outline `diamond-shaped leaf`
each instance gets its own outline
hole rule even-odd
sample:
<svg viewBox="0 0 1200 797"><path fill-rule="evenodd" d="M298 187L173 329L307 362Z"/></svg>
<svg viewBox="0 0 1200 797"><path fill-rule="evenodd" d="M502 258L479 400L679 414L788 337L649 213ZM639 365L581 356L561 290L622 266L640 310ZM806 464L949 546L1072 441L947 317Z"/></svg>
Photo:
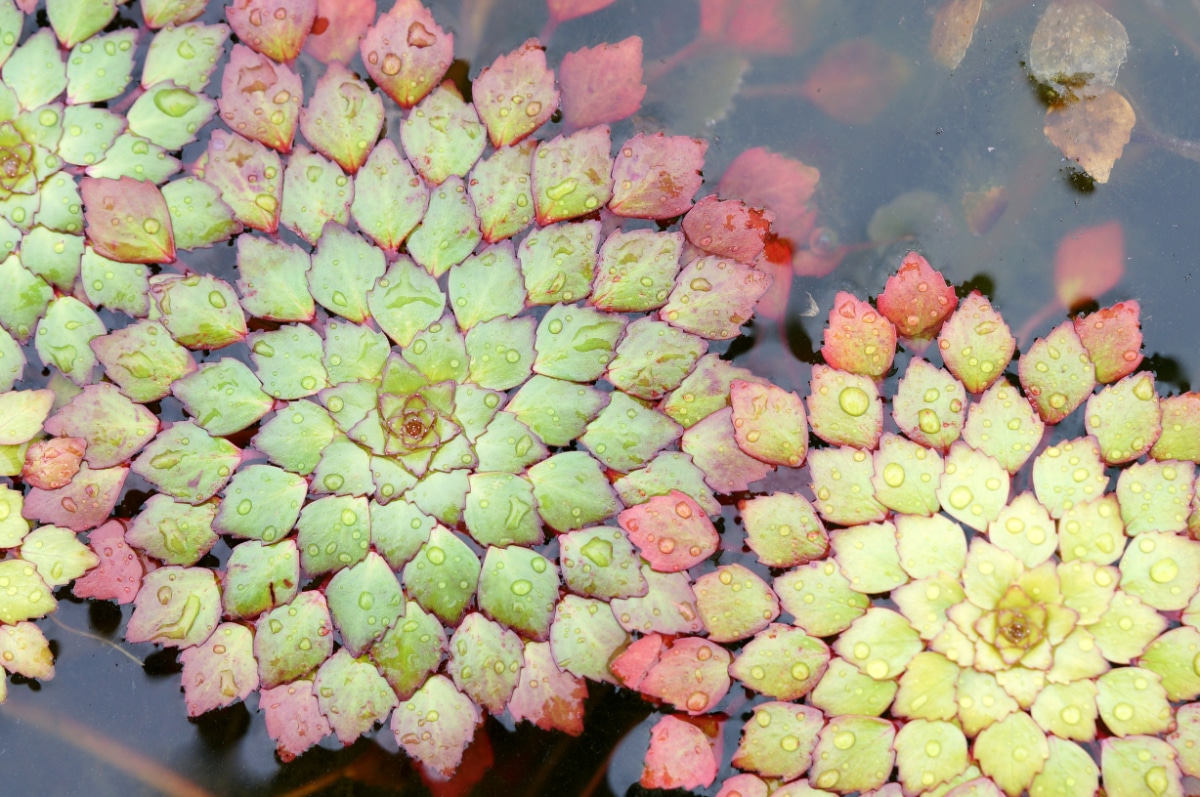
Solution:
<svg viewBox="0 0 1200 797"><path fill-rule="evenodd" d="M437 278L471 254L482 237L479 220L462 178L453 175L431 192L428 208L422 222L408 238L408 250L414 260Z"/></svg>
<svg viewBox="0 0 1200 797"><path fill-rule="evenodd" d="M187 566L193 565L212 548L217 539L212 528L212 521L218 509L211 502L195 506L178 502L165 495L158 494L151 497L144 505L142 511L134 520L125 536L126 542L164 563Z"/></svg>
<svg viewBox="0 0 1200 797"><path fill-rule="evenodd" d="M529 225L533 217L533 196L531 183L532 155L537 142L526 140L515 145L501 148L477 163L472 172L468 188L479 217L483 240L496 242L513 236Z"/></svg>
<svg viewBox="0 0 1200 797"><path fill-rule="evenodd" d="M210 498L224 486L241 460L241 453L237 447L222 438L214 438L201 428L189 422L180 422L161 433L151 442L133 463L133 470L163 492L197 505Z"/></svg>
<svg viewBox="0 0 1200 797"><path fill-rule="evenodd" d="M218 625L205 644L183 650L180 658L183 668L182 678L189 716L193 717L244 699L258 689L259 681L256 662L253 655L251 630L234 622Z"/></svg>
<svg viewBox="0 0 1200 797"><path fill-rule="evenodd" d="M226 12L230 25L240 40L262 53L279 62L289 62L297 57L314 22L317 10L317 0L238 0L229 4Z"/></svg>
<svg viewBox="0 0 1200 797"><path fill-rule="evenodd" d="M401 155L394 142L384 137L373 149L355 176L354 195L350 210L359 226L379 247L395 252L420 221L428 206L429 192L423 181Z"/></svg>
<svg viewBox="0 0 1200 797"><path fill-rule="evenodd" d="M523 642L513 631L473 611L464 618L449 641L449 658L445 671L454 679L455 685L474 701L493 714L501 714L518 682L523 664Z"/></svg>
<svg viewBox="0 0 1200 797"><path fill-rule="evenodd" d="M166 202L158 188L150 183L123 177L119 180L84 178L81 185L89 241L98 253L117 261L139 263L169 263L175 259L175 248L170 217Z"/></svg>
<svg viewBox="0 0 1200 797"><path fill-rule="evenodd" d="M412 108L441 80L453 58L453 35L444 31L435 21L430 11L417 0L399 0L388 13L382 16L369 28L361 42L362 59L370 76L378 86L403 108Z"/></svg>
<svg viewBox="0 0 1200 797"><path fill-rule="evenodd" d="M202 170L196 172L219 190L222 200L229 205L238 221L250 227L272 234L277 229L284 182L283 166L278 153L257 142L218 129L212 132Z"/></svg>
<svg viewBox="0 0 1200 797"><path fill-rule="evenodd" d="M771 286L771 277L765 272L730 260L709 256L692 261L682 269L667 303L659 313L662 319L677 327L709 339L722 340L738 337L741 325L752 317L755 305Z"/></svg>
<svg viewBox="0 0 1200 797"><path fill-rule="evenodd" d="M335 574L325 589L333 622L340 633L346 650L352 655L361 655L404 615L405 600L396 575L384 559L374 552L369 552L362 561Z"/></svg>
<svg viewBox="0 0 1200 797"><path fill-rule="evenodd" d="M416 601L447 624L457 624L475 593L481 568L479 560L468 546L456 535L441 526L435 526L420 551L404 568L403 582Z"/></svg>
<svg viewBox="0 0 1200 797"><path fill-rule="evenodd" d="M223 74L220 96L218 102L221 117L229 127L241 135L266 145L282 153L290 152L296 127L303 93L300 78L284 64L277 63L241 44L234 44Z"/></svg>
<svg viewBox="0 0 1200 797"><path fill-rule="evenodd" d="M482 718L478 706L470 699L457 690L448 678L439 674L431 677L406 701L402 702L392 715L391 728L401 748L410 756L443 778L449 778L455 771Z"/></svg>
<svg viewBox="0 0 1200 797"><path fill-rule="evenodd" d="M313 590L300 592L292 601L263 614L256 622L254 637L254 654L259 666L259 674L263 688L268 689L307 674L327 659L332 652L333 644L332 625L324 593ZM264 691L263 700L267 699Z"/></svg>
<svg viewBox="0 0 1200 797"><path fill-rule="evenodd" d="M692 207L692 198L701 185L703 162L708 145L706 141L680 136L667 136L657 133L651 136L639 134L630 139L622 146L613 166L613 197L609 204L610 210L619 216L658 219L665 219L684 214Z"/></svg>
<svg viewBox="0 0 1200 797"><path fill-rule="evenodd" d="M151 41L142 70L141 82L144 89L162 82L171 81L177 86L198 92L204 89L223 52L224 45L229 35L229 28L223 24L206 25L199 23L173 25L156 34ZM171 0L177 5L182 5L189 0ZM149 13L148 3L143 3L143 10Z"/></svg>
<svg viewBox="0 0 1200 797"><path fill-rule="evenodd" d="M727 564L696 579L695 588L698 610L711 639L720 642L733 641L751 636L762 630L778 616L780 603L772 588L750 570L739 564Z"/></svg>
<svg viewBox="0 0 1200 797"><path fill-rule="evenodd" d="M532 173L534 201L538 223L544 225L592 213L610 201L613 190L611 174L613 165L610 134L608 126L598 126L582 130L570 136L559 136L548 142L541 142L534 156Z"/></svg>
<svg viewBox="0 0 1200 797"><path fill-rule="evenodd" d="M553 72L547 68L544 49L536 39L530 39L511 53L500 56L476 77L472 85L473 101L487 127L492 145L498 149L515 143L525 138L550 119L558 107L559 92L555 89Z"/></svg>
<svg viewBox="0 0 1200 797"><path fill-rule="evenodd" d="M482 154L486 144L485 130L472 104L466 103L452 83L448 82L435 89L417 105L401 124L400 135L408 160L430 185L439 185L452 176L464 177Z"/></svg>
<svg viewBox="0 0 1200 797"><path fill-rule="evenodd" d="M1015 340L1001 317L978 291L973 291L945 322L939 335L939 348L947 369L960 380L970 393L981 393L1000 377L1008 366L1015 348Z"/></svg>

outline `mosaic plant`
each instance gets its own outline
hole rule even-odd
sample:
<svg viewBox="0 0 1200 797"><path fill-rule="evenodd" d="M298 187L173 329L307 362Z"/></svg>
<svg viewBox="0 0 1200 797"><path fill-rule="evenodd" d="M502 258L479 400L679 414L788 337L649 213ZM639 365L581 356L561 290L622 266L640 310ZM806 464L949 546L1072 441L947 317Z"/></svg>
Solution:
<svg viewBox="0 0 1200 797"><path fill-rule="evenodd" d="M326 738L389 732L430 777L452 776L487 712L577 735L589 679L635 690L659 706L641 780L647 787L719 788L722 796L1076 794L1182 795L1181 777L1200 770L1200 522L1200 395L1161 396L1142 360L1138 305L1130 301L1064 322L1020 356L1006 322L979 292L961 296L919 255L909 255L874 303L839 293L805 400L723 358L771 284L756 264L770 240L771 212L718 192L701 197L704 141L642 133L614 147L608 126L638 107L626 93L613 108L551 69L536 39L476 74L468 95L446 77L454 38L415 0L363 21L359 50L336 55L323 43L321 76L305 82L301 51L325 28L314 1L234 0L221 22L197 22L206 2L146 0L136 28L107 1L48 0L40 27L29 2L0 1L0 449L0 665L23 678L50 679L54 661L37 620L56 610L55 590L133 606L124 639L178 649L186 711L193 716L244 700L259 708L285 762ZM803 165L757 149L735 160L721 186L759 183ZM624 44L566 55L561 71L600 69ZM594 113L590 123L539 138L571 102ZM215 274L188 265L207 246L231 261ZM720 740L731 723L742 729L730 773ZM809 490L751 491L764 478ZM32 387L40 363L49 386Z"/></svg>

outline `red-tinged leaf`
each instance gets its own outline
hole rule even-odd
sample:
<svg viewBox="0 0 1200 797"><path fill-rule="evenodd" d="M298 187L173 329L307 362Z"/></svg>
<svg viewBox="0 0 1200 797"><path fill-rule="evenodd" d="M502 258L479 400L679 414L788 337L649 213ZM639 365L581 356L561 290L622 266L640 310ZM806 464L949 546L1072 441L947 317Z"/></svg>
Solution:
<svg viewBox="0 0 1200 797"><path fill-rule="evenodd" d="M430 677L423 686L393 712L390 726L401 748L433 774L447 779L454 773L462 759L463 753L473 737L482 717L479 707L455 688L452 682L443 675L437 674Z"/></svg>
<svg viewBox="0 0 1200 797"><path fill-rule="evenodd" d="M369 86L338 62L333 62L319 80L306 108L301 112L300 127L305 137L319 152L335 161L347 172L353 174L366 162L377 140L384 121L383 99L371 90Z"/></svg>
<svg viewBox="0 0 1200 797"><path fill-rule="evenodd" d="M79 437L86 441L85 461L93 468L108 468L126 461L141 449L158 432L158 423L154 414L144 407L133 403L111 383L99 383L85 388L46 422L45 429L51 435Z"/></svg>
<svg viewBox="0 0 1200 797"><path fill-rule="evenodd" d="M431 12L417 0L398 0L389 12L368 29L359 47L368 72L378 86L403 108L412 108L440 82L453 59L453 36L442 29L434 20Z"/></svg>
<svg viewBox="0 0 1200 797"><path fill-rule="evenodd" d="M539 145L533 159L532 184L538 224L545 225L596 212L612 198L612 166L610 130L606 125L586 129L569 136L561 136Z"/></svg>
<svg viewBox="0 0 1200 797"><path fill-rule="evenodd" d="M1020 381L1026 396L1036 408L1041 419L1049 424L1056 424L1068 416L1091 395L1096 385L1093 367L1071 321L1065 321L1043 338L1038 338L1020 360L1018 366Z"/></svg>
<svg viewBox="0 0 1200 797"><path fill-rule="evenodd" d="M241 42L279 62L291 61L298 55L310 30L314 25L317 9L317 0L235 0L226 8L226 16L231 27Z"/></svg>
<svg viewBox="0 0 1200 797"><path fill-rule="evenodd" d="M556 24L575 18L596 12L612 4L616 0L547 0L548 11L552 22Z"/></svg>
<svg viewBox="0 0 1200 797"><path fill-rule="evenodd" d="M268 735L276 742L276 751L280 759L286 763L291 761L331 733L332 729L319 707L317 697L312 680L303 679L262 690L258 705L264 712Z"/></svg>
<svg viewBox="0 0 1200 797"><path fill-rule="evenodd" d="M1101 225L1076 229L1062 238L1055 256L1055 289L1058 300L1067 309L1073 308L1084 302L1097 299L1120 282L1123 277L1125 257L1123 227L1120 221L1112 221Z"/></svg>
<svg viewBox="0 0 1200 797"><path fill-rule="evenodd" d="M610 663L610 668L624 686L637 690L648 672L658 661L665 646L664 638L660 634L652 633L633 642L616 658Z"/></svg>
<svg viewBox="0 0 1200 797"><path fill-rule="evenodd" d="M284 170L278 154L259 143L218 129L212 132L202 176L219 189L223 201L230 207L239 222L267 233L273 233L277 231L282 195Z"/></svg>
<svg viewBox="0 0 1200 797"><path fill-rule="evenodd" d="M769 791L766 782L754 774L742 773L724 780L716 797L768 797ZM893 797L891 794L885 797Z"/></svg>
<svg viewBox="0 0 1200 797"><path fill-rule="evenodd" d="M119 496L128 472L128 466L91 470L84 464L69 484L59 489L51 490L31 489L24 499L24 513L27 518L41 522L69 528L75 531L82 531L99 526L110 516Z"/></svg>
<svg viewBox="0 0 1200 797"><path fill-rule="evenodd" d="M358 51L360 41L375 18L377 10L376 0L316 0L316 14L310 34L304 43L304 51L326 64L336 61L347 63Z"/></svg>
<svg viewBox="0 0 1200 797"><path fill-rule="evenodd" d="M175 249L169 211L160 190L152 183L138 181L125 176L117 180L83 177L80 188L85 208L84 212L88 239L97 253L114 260L132 263L169 263L175 260Z"/></svg>
<svg viewBox="0 0 1200 797"><path fill-rule="evenodd" d="M569 128L578 129L620 121L634 114L640 107L647 89L643 82L643 70L642 39L636 35L615 44L601 44L594 48L585 48L565 54L559 69L559 80L564 124Z"/></svg>
<svg viewBox="0 0 1200 797"><path fill-rule="evenodd" d="M792 262L792 269L795 275L810 277L823 277L833 272L841 263L850 250L849 246L844 245L831 248L801 249L795 252ZM810 230L810 237L820 234L819 230Z"/></svg>
<svg viewBox="0 0 1200 797"><path fill-rule="evenodd" d="M744 151L727 168L718 185L718 192L721 196L739 199L751 206L766 208L775 214L775 228L778 235L791 241L794 249L798 249L807 239L815 221L808 205L820 178L819 170L783 155L759 147Z"/></svg>
<svg viewBox="0 0 1200 797"><path fill-rule="evenodd" d="M1074 321L1075 330L1095 367L1097 381L1103 384L1115 382L1136 370L1143 360L1142 346L1143 340L1140 323L1140 304L1135 300L1128 300L1086 316L1077 316Z"/></svg>
<svg viewBox="0 0 1200 797"><path fill-rule="evenodd" d="M773 466L745 454L737 446L732 419L733 408L726 407L709 415L686 430L681 439L680 446L683 451L691 456L695 465L704 473L704 481L715 491L721 493L737 492L748 489L750 484L764 477L773 470Z"/></svg>
<svg viewBox="0 0 1200 797"><path fill-rule="evenodd" d="M640 782L643 787L669 789L673 788L694 789L710 786L716 777L719 761L714 749L715 741L696 725L671 716L665 716L652 728L650 745L645 758L645 763Z"/></svg>
<svg viewBox="0 0 1200 797"><path fill-rule="evenodd" d="M891 368L896 348L896 330L893 324L868 303L845 292L838 292L831 310L821 353L828 364L838 369L880 380Z"/></svg>
<svg viewBox="0 0 1200 797"><path fill-rule="evenodd" d="M916 252L909 252L904 258L898 271L888 279L884 290L877 298L878 310L895 325L900 336L905 339L927 341L936 336L944 322L956 308L958 301L954 290L940 273L932 268L926 259Z"/></svg>
<svg viewBox="0 0 1200 797"><path fill-rule="evenodd" d="M676 280L676 284L660 314L661 319L678 328L712 340L727 340L740 336L740 327L752 317L755 305L771 286L770 276L750 266L708 255L693 261L683 268Z"/></svg>
<svg viewBox="0 0 1200 797"><path fill-rule="evenodd" d="M962 303L943 327L938 338L938 345L947 369L958 378L970 393L980 393L1001 377L1008 365L1015 350L1015 341L1008 326L981 293L973 291Z"/></svg>
<svg viewBox="0 0 1200 797"><path fill-rule="evenodd" d="M230 705L245 698L259 687L258 667L253 654L252 633L248 627L235 623L221 623L204 644L188 648L181 653L182 680L189 717L195 717L212 710Z"/></svg>
<svg viewBox="0 0 1200 797"><path fill-rule="evenodd" d="M587 696L586 682L582 679L560 670L554 662L550 644L546 642L526 642L524 656L525 665L521 672L521 678L508 704L509 711L517 721L526 720L545 730L559 730L577 737L583 730L584 701Z"/></svg>
<svg viewBox="0 0 1200 797"><path fill-rule="evenodd" d="M780 601L770 586L752 571L742 565L734 563L722 566L696 579L695 590L698 611L712 641L731 642L752 636L765 628L780 614Z"/></svg>
<svg viewBox="0 0 1200 797"><path fill-rule="evenodd" d="M125 630L125 639L129 642L152 642L168 647L185 648L199 644L207 640L220 622L221 608L220 589L214 572L208 568L167 566L148 573L135 600L135 608Z"/></svg>
<svg viewBox="0 0 1200 797"><path fill-rule="evenodd" d="M303 92L300 78L287 66L277 63L243 45L235 44L230 55L222 80L221 95L218 100L221 118L235 132L266 145L282 153L290 152L298 119Z"/></svg>
<svg viewBox="0 0 1200 797"><path fill-rule="evenodd" d="M700 0L700 36L706 40L744 51L752 55L786 55L794 52L798 46L794 22L793 0Z"/></svg>
<svg viewBox="0 0 1200 797"><path fill-rule="evenodd" d="M900 55L886 49L869 37L844 41L836 45L824 54L803 85L802 94L834 120L851 125L863 125L874 121L886 108L908 81L911 71L909 62Z"/></svg>
<svg viewBox="0 0 1200 797"><path fill-rule="evenodd" d="M772 211L751 207L739 200L721 200L714 194L703 198L688 211L682 222L682 228L690 243L714 255L732 258L744 263L754 263L764 249L766 239L776 215Z"/></svg>
<svg viewBox="0 0 1200 797"><path fill-rule="evenodd" d="M558 107L559 93L554 86L554 73L547 67L544 48L536 39L529 39L517 50L499 57L476 78L472 85L473 101L483 122L487 127L492 144L496 149L521 141L548 121Z"/></svg>
<svg viewBox="0 0 1200 797"><path fill-rule="evenodd" d="M86 440L78 437L56 437L33 443L27 450L21 475L23 480L31 486L47 490L52 490L67 486L78 472L86 447Z"/></svg>
<svg viewBox="0 0 1200 797"><path fill-rule="evenodd" d="M638 688L643 694L671 704L678 710L697 715L710 711L723 699L731 684L728 668L732 659L728 651L708 640L696 637L683 637L670 644L640 682Z"/></svg>
<svg viewBox="0 0 1200 797"><path fill-rule="evenodd" d="M139 589L144 571L141 561L124 539L125 529L122 523L116 520L110 520L88 534L88 544L100 560L99 565L75 581L72 588L73 594L79 598L93 598L99 600L110 600L120 604L127 604L133 601Z"/></svg>
<svg viewBox="0 0 1200 797"><path fill-rule="evenodd" d="M660 572L676 572L686 570L712 555L717 549L720 539L712 523L702 509L692 498L677 490L672 490L670 494L652 497L646 502L622 511L618 517L618 522L654 569Z"/></svg>
<svg viewBox="0 0 1200 797"><path fill-rule="evenodd" d="M808 426L803 403L798 396L773 385L764 385L739 379L731 382L730 400L733 411L734 436L742 451L772 465L799 467L807 456Z"/></svg>
<svg viewBox="0 0 1200 797"><path fill-rule="evenodd" d="M626 142L616 158L613 170L614 194L608 206L616 215L636 218L665 219L684 214L692 207L692 198L702 183L702 168L708 145L706 141L682 136L667 136L657 133L651 136L639 134Z"/></svg>

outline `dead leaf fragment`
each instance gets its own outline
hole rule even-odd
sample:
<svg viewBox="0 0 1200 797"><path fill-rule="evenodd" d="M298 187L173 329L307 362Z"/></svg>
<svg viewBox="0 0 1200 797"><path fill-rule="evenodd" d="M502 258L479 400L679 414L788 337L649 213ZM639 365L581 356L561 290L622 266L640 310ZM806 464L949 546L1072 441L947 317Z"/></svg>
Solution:
<svg viewBox="0 0 1200 797"><path fill-rule="evenodd" d="M1035 79L1044 84L1058 83L1071 88L1087 84L1093 87L1111 86L1115 81L1119 67L1125 61L1129 40L1127 32L1121 22L1091 0L1060 0L1050 4L1040 19L1031 40L1029 66Z"/></svg>
<svg viewBox="0 0 1200 797"><path fill-rule="evenodd" d="M1121 156L1136 122L1136 114L1127 100L1118 92L1112 89L1103 91L1097 96L1048 110L1045 119L1044 134L1069 159L1076 161L1099 184L1106 183L1115 163Z"/></svg>
<svg viewBox="0 0 1200 797"><path fill-rule="evenodd" d="M938 9L935 15L929 43L929 50L934 59L941 65L948 69L955 69L963 59L972 40L974 31L982 8L982 0L946 0Z"/></svg>

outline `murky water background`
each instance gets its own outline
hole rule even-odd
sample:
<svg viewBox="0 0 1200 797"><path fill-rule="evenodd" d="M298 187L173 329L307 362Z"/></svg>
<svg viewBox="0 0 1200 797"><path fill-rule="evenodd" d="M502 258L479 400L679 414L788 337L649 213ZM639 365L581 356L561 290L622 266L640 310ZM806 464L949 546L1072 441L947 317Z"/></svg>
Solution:
<svg viewBox="0 0 1200 797"><path fill-rule="evenodd" d="M1105 3L1128 29L1132 47L1116 84L1139 114L1133 138L1105 186L1088 186L1042 135L1044 109L1022 66L1043 3L996 0L988 5L963 63L951 73L935 64L926 51L935 3L918 0L792 0L806 24L795 54L740 60L713 52L689 59L652 85L640 116L614 127L615 142L640 129L692 134L710 140L706 173L712 184L738 152L762 145L821 169L816 201L824 227L843 244L866 242L873 215L904 193L927 192L915 210L891 213L890 226L912 236L912 241L856 250L828 278L796 278L784 324L757 323L738 360L789 389L802 389L836 290L875 295L906 249L917 248L953 282L984 289L1015 330L1053 298L1053 256L1060 239L1076 228L1118 220L1125 235L1125 279L1100 301L1140 300L1148 362L1164 393L1192 389L1200 369L1200 164L1141 140L1147 131L1200 141L1200 2L1133 0ZM174 653L120 642L128 608L80 603L61 590L57 621L92 638L45 620L41 625L57 652L57 676L45 684L13 682L0 718L0 793L43 795L234 794L428 794L386 729L342 751L332 739L287 767L278 764L260 716L241 704L191 722L186 717ZM638 697L589 683L588 730L578 740L488 720L467 759L494 761L472 794L549 795L624 793L639 773L647 726L618 745L651 711ZM867 36L902 58L910 77L871 123L851 126L831 120L796 90L824 53L840 41ZM567 51L636 34L643 38L647 73L694 38L698 16L695 0L620 0L599 14L564 24L547 44L552 67ZM469 61L470 75L539 32L545 20L542 0L426 0L442 25L456 32L456 55ZM1003 217L983 236L970 235L962 210L962 195L994 185L1006 185L1010 201ZM232 250L221 248L187 260L196 268L230 269ZM1033 332L1043 334L1061 318L1058 313ZM144 667L102 640L117 642ZM726 742L736 745L737 715Z"/></svg>

